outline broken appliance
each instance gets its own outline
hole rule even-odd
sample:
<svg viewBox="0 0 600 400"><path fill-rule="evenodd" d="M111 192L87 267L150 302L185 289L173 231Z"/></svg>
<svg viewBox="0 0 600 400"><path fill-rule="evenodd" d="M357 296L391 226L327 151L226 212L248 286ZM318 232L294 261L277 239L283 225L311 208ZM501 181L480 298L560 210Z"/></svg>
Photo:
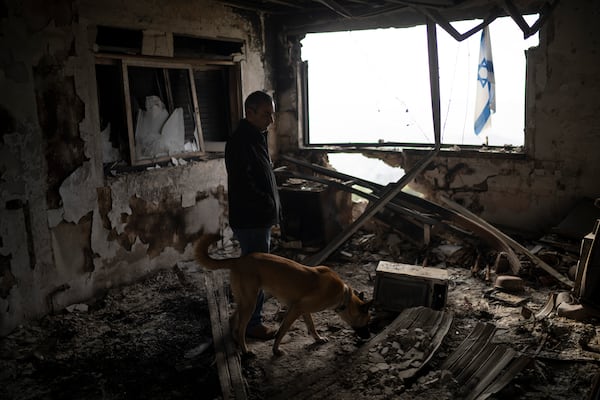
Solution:
<svg viewBox="0 0 600 400"><path fill-rule="evenodd" d="M376 270L374 293L374 302L378 308L390 311L401 311L406 308L420 306L424 306L439 310L445 306L447 298L448 286L448 272L443 269L380 261Z"/></svg>

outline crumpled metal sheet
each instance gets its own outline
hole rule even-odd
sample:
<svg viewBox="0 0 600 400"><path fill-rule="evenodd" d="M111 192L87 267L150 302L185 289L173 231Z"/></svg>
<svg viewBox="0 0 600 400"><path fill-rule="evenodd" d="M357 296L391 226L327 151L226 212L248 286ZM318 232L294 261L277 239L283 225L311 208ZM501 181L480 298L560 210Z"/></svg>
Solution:
<svg viewBox="0 0 600 400"><path fill-rule="evenodd" d="M509 383L511 379L528 365L532 359L522 355L505 344L495 344L491 342L496 330L495 325L488 323L478 323L474 329L469 335L446 360L442 367L452 372L461 389L461 398L469 400L483 400L498 392Z"/></svg>
<svg viewBox="0 0 600 400"><path fill-rule="evenodd" d="M408 380L416 376L429 362L437 351L448 331L453 320L453 316L451 312L433 310L427 307L420 306L403 310L385 329L372 338L359 350L342 361L326 370L315 371L311 376L307 376L301 387L295 390L288 390L281 396L275 396L274 399L297 400L352 398L353 394L340 392L344 389L333 383L348 379L357 380L364 373L364 366L370 366L369 373L373 375L389 373L388 368L378 369L379 364L394 364L394 379ZM394 359L395 351L383 352L384 347L394 348L394 343L405 350L403 360ZM413 348L404 346L413 341ZM379 361L373 360L374 354L378 355Z"/></svg>

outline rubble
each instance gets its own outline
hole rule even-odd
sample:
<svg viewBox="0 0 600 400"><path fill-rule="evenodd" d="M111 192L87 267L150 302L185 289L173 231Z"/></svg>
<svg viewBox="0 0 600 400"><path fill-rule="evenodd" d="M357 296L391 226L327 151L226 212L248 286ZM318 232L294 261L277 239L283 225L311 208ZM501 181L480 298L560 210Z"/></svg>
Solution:
<svg viewBox="0 0 600 400"><path fill-rule="evenodd" d="M475 248L452 234L432 239L429 251L432 266L447 269L449 278L448 300L444 310L454 315L453 321L440 346L417 373L410 371L424 361L423 352L432 335L416 330L400 330L384 332L392 323L394 313L376 311L372 325L373 337L369 342L351 344L348 337L332 339L327 345L314 347L308 337L304 343L296 343L294 359L278 360L276 368L266 367L272 360L260 356L252 368L264 369L268 372L260 378L268 380L270 388L259 391L258 397L303 399L307 398L354 398L358 399L417 398L468 398L471 393L467 393L455 374L444 364L479 322L494 322L496 333L490 341L490 354L497 354L504 367L489 367L496 378L487 378L489 386L482 385L480 396L503 398L510 396L532 399L547 398L549 392L556 393L555 398L584 398L590 389L594 375L598 369L589 350L600 338L600 332L590 330L598 320L576 321L559 316L553 308L542 322L535 313L542 313L546 299L559 288L556 284L545 287L537 278L543 271L526 265L521 271L522 276L509 278L519 290L510 292L493 287L497 277L494 264L498 254L493 248ZM386 249L398 240L390 232L380 228L373 231L360 231L341 249L359 255L350 262L340 255L327 260L342 276L362 291L373 292L378 260L393 260L395 256ZM471 276L470 264L456 264L451 260L459 248L481 253L492 279L487 281L484 274ZM327 321L328 332L335 323L329 314L315 316L317 327ZM562 271L572 259L559 253L554 267ZM308 390L313 378L325 382L327 388ZM570 364L548 365L555 360L567 360L567 354L573 354ZM368 349L367 361L358 362L355 356ZM336 381L328 380L328 367L336 371ZM284 256L302 258L298 252L285 251ZM297 336L306 336L301 326L294 326ZM405 257L412 245L404 243L402 253ZM353 371L356 362L361 366L355 373L346 374L346 369ZM250 380L250 387L261 386L259 380ZM277 385L285 385L286 391L277 390ZM463 260L475 260L472 254ZM267 355L270 349L267 345L263 348ZM541 359L546 363L542 372ZM421 255L428 250L420 248Z"/></svg>
<svg viewBox="0 0 600 400"><path fill-rule="evenodd" d="M544 281L545 271L523 261L518 277L518 291L506 291L494 286L507 271L498 262L498 250L474 241L472 235L455 231L437 231L426 247L403 239L401 234L374 219L367 230L360 230L326 261L352 287L371 296L374 292L377 266L381 260L396 263L417 263L424 268L445 269L448 277L448 293L443 312L452 318L428 327L393 325L401 313L376 309L371 326L372 338L367 341L359 340L330 309L313 316L318 332L330 340L324 344L315 344L301 321L292 325L286 344L288 355L272 358L271 342L251 342L256 359L242 362L241 370L249 399L355 398L360 399L466 398L467 376L451 368L450 364L461 345L480 324L493 324L495 332L488 342L491 354L507 354L511 360L500 372L513 371L507 375L499 374L479 393L496 398L585 398L592 393L600 359L600 330L597 316L588 315L582 320L564 317L557 304L566 304L565 289L555 280ZM144 281L109 292L94 301L73 305L72 311L58 312L20 328L0 342L0 382L9 398L28 399L49 397L118 399L135 397L158 398L222 398L204 276L193 261L167 269ZM300 260L318 249L298 245L288 246L275 234L273 253ZM555 271L567 271L573 261L573 256L542 245L535 254L553 253ZM276 325L280 306L274 298L268 298L265 304L265 320L268 325ZM472 267L478 258L481 268L473 274ZM469 356L474 367L479 365L475 357ZM342 252L353 254L349 261Z"/></svg>

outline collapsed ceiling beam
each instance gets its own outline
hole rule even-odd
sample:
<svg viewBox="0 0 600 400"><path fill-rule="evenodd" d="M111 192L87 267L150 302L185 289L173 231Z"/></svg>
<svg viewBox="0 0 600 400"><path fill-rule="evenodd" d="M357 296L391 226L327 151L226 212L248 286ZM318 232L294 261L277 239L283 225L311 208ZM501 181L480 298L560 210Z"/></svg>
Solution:
<svg viewBox="0 0 600 400"><path fill-rule="evenodd" d="M529 251L522 245L486 221L446 197L440 197L449 208L444 207L430 201L401 191L392 200L390 210L401 212L414 217L418 216L417 220L426 216L440 223L452 226L454 225L478 235L485 241L498 250L506 252L511 265L511 269L515 275L519 273L521 264L515 252L516 251L529 258L535 264L567 287L573 287L574 283ZM385 192L386 187L360 178L345 174L314 164L283 155L282 159L303 167L307 168L324 175L343 180L354 182L358 185L372 190L375 198ZM327 180L315 178L313 180L327 184ZM410 214L405 211L411 209L418 214ZM345 185L340 184L335 187L343 189ZM403 207L402 209L394 209L398 206ZM306 180L310 178L303 176Z"/></svg>
<svg viewBox="0 0 600 400"><path fill-rule="evenodd" d="M493 229L489 228L475 218L467 216L462 213L441 206L437 204L401 191L390 202L391 205L403 207L402 213L406 209L421 209L423 214L418 214L424 216L426 212L429 218L435 220L437 224L441 224L455 228L460 228L466 230L479 237L493 248L506 254L512 270L513 274L517 275L520 271L521 263L519 259L504 236ZM376 200L380 194L384 194L387 188L377 184L337 172L329 170L326 168L284 156L283 159L302 166L312 169L325 175L331 176L340 179L355 180L358 184L373 190ZM344 189L343 185L334 185L340 189ZM324 179L320 182L325 183ZM390 210L395 211L392 207Z"/></svg>
<svg viewBox="0 0 600 400"><path fill-rule="evenodd" d="M553 0L546 2L538 12L540 15L537 21L530 27L523 17L522 13L518 9L511 0L504 0L503 7L523 32L525 40L526 39L537 32L549 17L552 11L557 5L559 0Z"/></svg>
<svg viewBox="0 0 600 400"><path fill-rule="evenodd" d="M489 14L481 23L464 33L460 33L453 27L451 23L447 20L437 11L433 9L424 7L418 7L417 9L422 13L432 19L457 41L461 41L471 36L487 26L502 14L498 8L492 9Z"/></svg>

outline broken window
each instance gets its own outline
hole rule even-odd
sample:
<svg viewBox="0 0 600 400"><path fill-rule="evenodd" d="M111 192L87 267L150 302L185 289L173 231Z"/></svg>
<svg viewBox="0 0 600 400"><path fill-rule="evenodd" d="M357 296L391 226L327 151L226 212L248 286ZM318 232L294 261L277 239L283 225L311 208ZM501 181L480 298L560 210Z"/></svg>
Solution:
<svg viewBox="0 0 600 400"><path fill-rule="evenodd" d="M196 99L191 66L148 62L135 62L123 61L124 86L129 134L129 141L132 164L139 164L166 160L172 157L179 157L187 153L198 154L203 146Z"/></svg>
<svg viewBox="0 0 600 400"><path fill-rule="evenodd" d="M206 65L194 67L194 78L205 148L205 151L224 151L226 140L237 124L242 115L241 102L241 88L239 63L230 66L216 65Z"/></svg>
<svg viewBox="0 0 600 400"><path fill-rule="evenodd" d="M231 55L217 54L210 56L205 52L222 52L241 51L241 44L230 42L219 47L219 41L181 37L175 36L175 54L181 57L205 56L209 59L181 58L172 59L114 54L97 55L96 72L104 164L146 165L173 159L196 156L209 151L223 151L226 140L241 115L241 84L239 63L233 61ZM98 37L103 39L100 48L119 49L119 43L113 43L111 38L116 35L112 28L98 29ZM128 43L121 53L125 52L133 46Z"/></svg>
<svg viewBox="0 0 600 400"><path fill-rule="evenodd" d="M408 28L307 34L302 43L302 57L305 62L302 75L301 89L303 101L303 139L305 145L398 146L430 145L434 143L434 135L430 93L426 27L422 25ZM497 18L490 26L496 93L496 110L492 117L491 128L478 134L474 133L476 85L478 81L478 69L481 32L459 42L438 26L437 32L439 60L442 142L447 147L458 146L524 146L525 95L525 49L537 45L537 33L525 41L521 31L512 18ZM481 20L452 22L453 27L462 32L467 31L481 22ZM537 19L536 15L525 18L529 20Z"/></svg>

